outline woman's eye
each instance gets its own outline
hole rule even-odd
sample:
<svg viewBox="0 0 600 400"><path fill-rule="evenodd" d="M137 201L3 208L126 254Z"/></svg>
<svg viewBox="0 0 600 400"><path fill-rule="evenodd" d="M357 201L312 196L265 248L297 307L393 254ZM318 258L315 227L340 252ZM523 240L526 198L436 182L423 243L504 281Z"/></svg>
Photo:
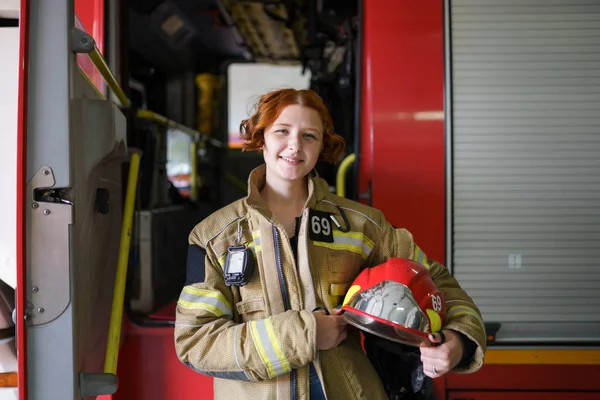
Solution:
<svg viewBox="0 0 600 400"><path fill-rule="evenodd" d="M274 132L278 133L287 133L287 129L279 129Z"/></svg>
<svg viewBox="0 0 600 400"><path fill-rule="evenodd" d="M308 133L304 135L306 137L310 139L316 139L316 136L313 134Z"/></svg>

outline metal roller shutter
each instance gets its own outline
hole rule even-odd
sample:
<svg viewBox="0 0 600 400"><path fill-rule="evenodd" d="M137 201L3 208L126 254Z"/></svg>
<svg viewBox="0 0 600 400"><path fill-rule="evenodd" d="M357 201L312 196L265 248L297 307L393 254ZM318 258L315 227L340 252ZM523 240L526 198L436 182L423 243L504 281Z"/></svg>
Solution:
<svg viewBox="0 0 600 400"><path fill-rule="evenodd" d="M454 0L447 3L447 64L449 162L451 199L449 204L451 263L455 276L481 308L486 322L499 322L503 325L497 338L501 342L582 342L600 339L600 0Z"/></svg>

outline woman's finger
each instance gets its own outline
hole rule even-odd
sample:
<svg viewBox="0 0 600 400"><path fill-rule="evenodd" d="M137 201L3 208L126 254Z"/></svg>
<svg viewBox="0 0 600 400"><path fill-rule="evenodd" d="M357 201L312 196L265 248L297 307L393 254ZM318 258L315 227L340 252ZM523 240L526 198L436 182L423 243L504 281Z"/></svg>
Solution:
<svg viewBox="0 0 600 400"><path fill-rule="evenodd" d="M434 362L434 360L441 360L447 358L447 352L442 348L436 347L432 347L430 348L421 348L421 360L424 362Z"/></svg>

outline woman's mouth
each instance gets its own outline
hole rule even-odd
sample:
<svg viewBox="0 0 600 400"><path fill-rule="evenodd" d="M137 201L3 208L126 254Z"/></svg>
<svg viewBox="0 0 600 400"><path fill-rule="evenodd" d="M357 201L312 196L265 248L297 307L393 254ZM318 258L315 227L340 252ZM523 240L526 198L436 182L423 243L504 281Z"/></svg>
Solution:
<svg viewBox="0 0 600 400"><path fill-rule="evenodd" d="M302 161L302 160L295 158L293 158L281 156L279 157L287 163L291 165L297 165L301 163Z"/></svg>

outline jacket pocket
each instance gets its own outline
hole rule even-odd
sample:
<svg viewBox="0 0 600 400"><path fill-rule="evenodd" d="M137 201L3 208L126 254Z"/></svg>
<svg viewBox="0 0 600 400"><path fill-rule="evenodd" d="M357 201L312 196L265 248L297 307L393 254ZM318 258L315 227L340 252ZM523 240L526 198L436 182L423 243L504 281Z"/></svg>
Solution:
<svg viewBox="0 0 600 400"><path fill-rule="evenodd" d="M264 318L264 315L266 307L264 298L260 297L261 298L253 298L241 301L236 304L236 308L238 313L241 317L243 321L247 321L259 319Z"/></svg>

